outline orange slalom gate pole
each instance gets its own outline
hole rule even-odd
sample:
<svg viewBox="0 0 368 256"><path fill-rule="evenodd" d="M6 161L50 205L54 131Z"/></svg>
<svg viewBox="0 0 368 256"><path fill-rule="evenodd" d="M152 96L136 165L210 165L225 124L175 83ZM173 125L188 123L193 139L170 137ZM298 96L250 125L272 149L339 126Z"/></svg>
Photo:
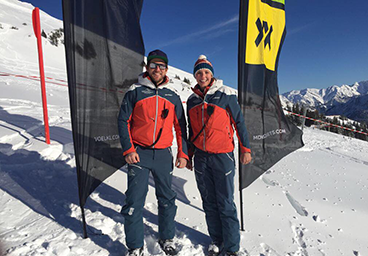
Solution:
<svg viewBox="0 0 368 256"><path fill-rule="evenodd" d="M50 145L50 139L49 128L48 117L47 104L46 95L45 82L45 78L43 60L42 43L41 32L40 19L39 12L39 8L36 7L33 11L32 13L32 17L34 32L37 39L38 52L39 62L40 78L41 84L42 100L43 108L43 112L45 131L45 135L46 143Z"/></svg>

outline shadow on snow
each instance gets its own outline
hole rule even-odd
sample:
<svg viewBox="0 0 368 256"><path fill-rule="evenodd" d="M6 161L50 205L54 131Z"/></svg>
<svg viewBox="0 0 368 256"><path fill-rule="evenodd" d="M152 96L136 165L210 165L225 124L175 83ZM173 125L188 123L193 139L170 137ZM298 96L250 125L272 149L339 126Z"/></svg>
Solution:
<svg viewBox="0 0 368 256"><path fill-rule="evenodd" d="M21 149L13 150L11 144L5 143L0 143L0 188L29 207L34 211L55 221L64 227L71 230L76 233L82 234L82 227L80 219L72 218L71 204L79 205L77 180L75 168L71 168L64 160L57 160L51 161L43 159L41 155L36 151L32 151L25 149ZM94 243L110 252L110 255L120 254L126 250L125 246L117 240L113 240L107 235L102 235L101 231L89 225L87 228L89 237ZM27 116L10 114L0 107L0 119L7 123L25 130L38 125L43 125L39 120ZM125 197L121 192L102 182L98 189L99 197L109 201L114 204L123 205ZM110 208L104 206L90 198L84 207L94 212L98 211L116 221L121 221L123 220L119 212ZM194 229L179 223L176 224L177 231L183 232L190 238L193 243L199 244L210 242L208 236ZM50 127L50 132L52 140L57 141L63 145L71 143L71 131L60 127ZM189 205L190 203L185 194L184 187L186 180L176 177L173 181L173 188L178 194L177 199ZM147 222L157 225L159 223L156 215L145 209L143 215ZM40 129L36 129L26 132L34 138L41 137ZM7 126L1 125L4 128L12 130L16 132L27 141L29 138L17 130ZM153 178L150 178L149 186L154 186ZM53 135L57 134L62 139L54 138ZM198 210L202 210L193 205L191 206ZM146 229L152 229L152 228L146 225ZM120 170L126 172L125 167ZM108 243L110 248L105 248Z"/></svg>

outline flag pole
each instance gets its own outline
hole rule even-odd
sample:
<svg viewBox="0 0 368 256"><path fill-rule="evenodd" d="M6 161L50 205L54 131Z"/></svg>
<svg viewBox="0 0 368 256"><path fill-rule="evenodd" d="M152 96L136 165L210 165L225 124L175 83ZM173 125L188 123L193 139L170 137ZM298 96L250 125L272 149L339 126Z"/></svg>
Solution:
<svg viewBox="0 0 368 256"><path fill-rule="evenodd" d="M245 35L244 30L244 26L246 26L243 21L242 16L243 18L243 13L244 8L247 4L245 0L240 0L239 7L239 21L238 44L238 102L241 103L242 101L243 96L243 92L239 93L239 89L242 85L241 84L243 80L242 78L244 70L242 70L243 68L243 61L245 61L244 56L245 58L245 53L244 49L245 45L243 45L243 40ZM238 162L239 178L239 182L240 204L240 220L241 224L240 229L241 231L245 231L244 228L244 217L243 204L242 183L242 179L243 177L240 159L241 152L239 144L238 145Z"/></svg>
<svg viewBox="0 0 368 256"><path fill-rule="evenodd" d="M241 164L240 159L241 152L239 146L238 159L238 163L239 169L238 167L239 173L239 184L240 202L240 223L241 221L240 229L241 231L245 231L244 226L244 219L243 202L243 196L241 184L242 178Z"/></svg>
<svg viewBox="0 0 368 256"><path fill-rule="evenodd" d="M83 226L83 235L84 239L88 238L86 226L86 221L85 217L84 206L81 205L80 207L81 207L82 218Z"/></svg>

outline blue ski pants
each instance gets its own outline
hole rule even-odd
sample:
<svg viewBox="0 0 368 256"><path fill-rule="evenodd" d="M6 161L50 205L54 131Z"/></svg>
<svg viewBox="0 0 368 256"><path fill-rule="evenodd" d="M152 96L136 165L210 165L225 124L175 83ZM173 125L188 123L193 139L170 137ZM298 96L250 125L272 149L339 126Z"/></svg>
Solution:
<svg viewBox="0 0 368 256"><path fill-rule="evenodd" d="M128 165L128 187L126 194L125 204L122 209L121 212L125 219L124 227L125 231L127 247L131 249L143 247L144 243L144 227L142 214L148 189L149 173L151 172L153 176L155 184L155 191L158 202L158 215L159 239L172 239L175 234L175 226L174 219L176 214L177 206L175 205L176 193L171 189L173 168L173 158L171 148L161 149L149 149L138 146L136 150L140 158L140 162L135 164Z"/></svg>
<svg viewBox="0 0 368 256"><path fill-rule="evenodd" d="M237 210L234 201L234 187L235 165L235 161L233 152L228 153L214 154L209 153L196 149L194 157L194 166L197 185L201 195L209 234L213 242L217 244L224 244L224 250L227 251L234 252L239 251L240 235L240 230L239 221L237 215Z"/></svg>

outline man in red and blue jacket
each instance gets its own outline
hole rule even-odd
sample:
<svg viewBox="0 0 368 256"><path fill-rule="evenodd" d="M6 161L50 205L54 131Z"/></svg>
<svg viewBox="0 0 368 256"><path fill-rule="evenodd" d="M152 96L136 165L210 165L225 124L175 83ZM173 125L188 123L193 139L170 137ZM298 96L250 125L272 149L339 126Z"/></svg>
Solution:
<svg viewBox="0 0 368 256"><path fill-rule="evenodd" d="M128 255L143 255L144 231L142 213L148 189L149 172L154 176L156 195L158 200L159 242L163 250L171 255L175 255L176 251L175 245L172 240L175 234L174 218L176 214L176 207L175 202L176 194L171 188L173 168L173 158L171 148L173 137L173 126L175 130L178 148L175 166L179 168L185 168L188 158L187 145L186 122L181 99L169 83L169 79L166 75L168 68L168 60L166 54L158 49L148 54L146 72L138 76L138 83L132 85L126 94L123 100L118 120L120 139L126 161L128 165L128 188L126 192L126 198L122 213L125 219L126 244L129 249Z"/></svg>
<svg viewBox="0 0 368 256"><path fill-rule="evenodd" d="M187 111L189 127L189 140L192 145L189 155L191 159L194 153L194 167L197 185L201 195L209 234L212 240L207 255L216 256L223 250L225 255L239 255L240 241L239 224L236 207L234 203L234 178L235 174L234 141L233 136L235 127L239 141L240 160L241 164L248 164L251 160L248 136L242 112L238 103L236 94L213 77L214 71L212 64L207 60L206 56L201 55L195 64L193 73L198 84L193 89L193 93L187 100ZM187 165L188 169L192 169L192 161L190 160Z"/></svg>

